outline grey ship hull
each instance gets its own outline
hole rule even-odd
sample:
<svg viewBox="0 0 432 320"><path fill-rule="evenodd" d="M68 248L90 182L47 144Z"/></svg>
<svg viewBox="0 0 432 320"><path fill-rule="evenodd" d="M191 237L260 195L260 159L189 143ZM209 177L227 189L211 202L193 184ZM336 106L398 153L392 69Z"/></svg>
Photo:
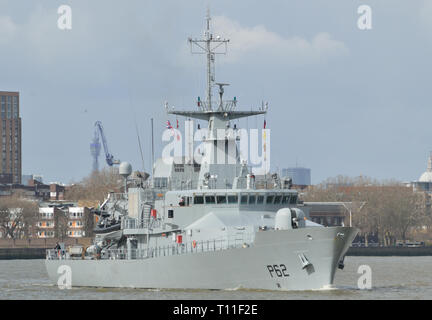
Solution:
<svg viewBox="0 0 432 320"><path fill-rule="evenodd" d="M279 290L307 290L320 289L332 285L339 260L344 256L357 232L357 228L343 227L335 227L321 228L314 227L291 230L257 232L254 244L246 248L241 248L145 259L129 260L46 260L46 266L50 279L56 284L60 275L56 272L60 266L67 265L71 267L72 273L72 286L85 287L121 287L144 288L199 289L233 289L237 288ZM303 268L299 255L303 254L311 264L307 267Z"/></svg>

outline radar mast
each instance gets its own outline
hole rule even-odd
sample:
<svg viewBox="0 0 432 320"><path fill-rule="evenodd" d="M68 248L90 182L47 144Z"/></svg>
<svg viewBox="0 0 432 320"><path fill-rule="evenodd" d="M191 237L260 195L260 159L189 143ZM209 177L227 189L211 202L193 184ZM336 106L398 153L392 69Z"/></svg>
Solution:
<svg viewBox="0 0 432 320"><path fill-rule="evenodd" d="M212 111L212 88L214 84L215 80L215 67L214 69L215 55L218 54L226 54L227 50L227 44L229 41L229 39L222 39L218 35L215 39L210 29L210 24L211 18L209 9L207 9L206 24L206 28L203 39L194 39L190 38L188 39L191 46L191 50L192 54L206 54L207 60L207 92L206 90L207 99L202 107L206 111ZM194 52L194 48L199 50ZM221 47L225 48L221 51Z"/></svg>

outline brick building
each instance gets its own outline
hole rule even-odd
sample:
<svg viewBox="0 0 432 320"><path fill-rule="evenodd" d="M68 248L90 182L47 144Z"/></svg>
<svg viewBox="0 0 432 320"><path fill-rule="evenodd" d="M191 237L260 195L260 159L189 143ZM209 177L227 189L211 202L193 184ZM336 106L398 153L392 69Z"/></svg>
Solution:
<svg viewBox="0 0 432 320"><path fill-rule="evenodd" d="M0 162L0 183L7 184L21 184L22 169L21 148L21 120L19 110L19 92L10 92L0 91L0 129L1 133L0 146L1 153Z"/></svg>

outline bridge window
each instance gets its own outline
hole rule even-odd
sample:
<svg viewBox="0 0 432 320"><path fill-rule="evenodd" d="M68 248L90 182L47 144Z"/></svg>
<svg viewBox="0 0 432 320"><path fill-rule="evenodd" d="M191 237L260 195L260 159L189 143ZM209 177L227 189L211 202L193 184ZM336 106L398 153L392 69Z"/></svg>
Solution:
<svg viewBox="0 0 432 320"><path fill-rule="evenodd" d="M217 196L217 203L220 204L226 204L226 196Z"/></svg>
<svg viewBox="0 0 432 320"><path fill-rule="evenodd" d="M205 196L205 200L206 204L214 204L215 202L215 196Z"/></svg>
<svg viewBox="0 0 432 320"><path fill-rule="evenodd" d="M203 196L195 196L194 199L194 204L204 204L204 200Z"/></svg>
<svg viewBox="0 0 432 320"><path fill-rule="evenodd" d="M297 202L297 195L293 195L290 200L290 204L296 204Z"/></svg>
<svg viewBox="0 0 432 320"><path fill-rule="evenodd" d="M242 195L241 198L241 202L240 200L241 204L247 204L248 202L248 196L246 195Z"/></svg>
<svg viewBox="0 0 432 320"><path fill-rule="evenodd" d="M284 195L282 199L282 204L288 204L289 202L290 196L288 195Z"/></svg>
<svg viewBox="0 0 432 320"><path fill-rule="evenodd" d="M282 197L281 195L276 195L274 200L274 204L280 204Z"/></svg>
<svg viewBox="0 0 432 320"><path fill-rule="evenodd" d="M264 196L263 195L259 195L257 198L257 204L263 204L264 200Z"/></svg>
<svg viewBox="0 0 432 320"><path fill-rule="evenodd" d="M254 195L250 195L249 198L249 204L255 204L256 197Z"/></svg>
<svg viewBox="0 0 432 320"><path fill-rule="evenodd" d="M272 204L273 202L274 196L273 195L269 195L268 197L267 195L267 199L266 203L268 204Z"/></svg>
<svg viewBox="0 0 432 320"><path fill-rule="evenodd" d="M228 203L231 204L237 204L238 202L238 196L236 195L228 195Z"/></svg>

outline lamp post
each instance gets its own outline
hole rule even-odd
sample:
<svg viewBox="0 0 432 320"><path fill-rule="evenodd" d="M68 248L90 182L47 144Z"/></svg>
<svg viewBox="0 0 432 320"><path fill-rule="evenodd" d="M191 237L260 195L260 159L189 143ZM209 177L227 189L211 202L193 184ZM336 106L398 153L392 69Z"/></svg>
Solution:
<svg viewBox="0 0 432 320"><path fill-rule="evenodd" d="M349 213L350 219L349 226L352 227L352 202L350 202L350 208L347 207L345 202L342 202L342 204ZM367 202L362 202L360 206L358 211L360 211L366 203Z"/></svg>

